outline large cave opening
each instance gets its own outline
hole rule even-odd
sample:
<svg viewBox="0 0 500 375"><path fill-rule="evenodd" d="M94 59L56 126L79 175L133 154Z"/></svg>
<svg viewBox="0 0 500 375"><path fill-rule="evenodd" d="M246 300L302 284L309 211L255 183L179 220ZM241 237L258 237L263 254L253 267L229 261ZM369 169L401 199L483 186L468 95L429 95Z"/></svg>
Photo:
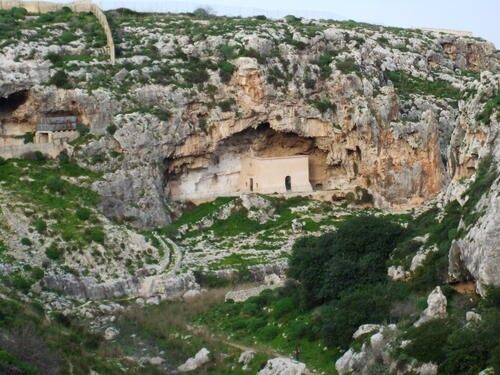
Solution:
<svg viewBox="0 0 500 375"><path fill-rule="evenodd" d="M27 101L29 96L29 90L23 90L21 91L15 92L11 94L6 97L0 97L0 116L6 116L13 112L17 109Z"/></svg>
<svg viewBox="0 0 500 375"><path fill-rule="evenodd" d="M219 143L214 151L201 155L170 158L165 161L165 190L170 199L178 201L192 201L208 199L220 196L238 195L243 192L255 192L267 194L280 193L307 193L328 188L332 170L327 161L327 152L319 147L316 138L303 137L291 132L279 132L271 128L266 122L257 127L244 130L229 137Z"/></svg>

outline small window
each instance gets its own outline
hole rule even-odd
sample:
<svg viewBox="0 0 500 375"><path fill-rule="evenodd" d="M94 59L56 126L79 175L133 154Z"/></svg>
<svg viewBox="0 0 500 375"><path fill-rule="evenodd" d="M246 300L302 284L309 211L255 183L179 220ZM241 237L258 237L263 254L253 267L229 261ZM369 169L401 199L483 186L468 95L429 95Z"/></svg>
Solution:
<svg viewBox="0 0 500 375"><path fill-rule="evenodd" d="M290 176L286 176L285 179L285 187L287 192L292 190L291 178Z"/></svg>

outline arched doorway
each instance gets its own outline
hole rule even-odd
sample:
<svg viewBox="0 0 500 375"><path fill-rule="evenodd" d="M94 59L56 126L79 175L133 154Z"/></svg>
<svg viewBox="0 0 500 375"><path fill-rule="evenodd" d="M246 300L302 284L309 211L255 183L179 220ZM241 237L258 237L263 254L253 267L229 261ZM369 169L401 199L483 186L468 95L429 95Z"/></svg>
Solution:
<svg viewBox="0 0 500 375"><path fill-rule="evenodd" d="M253 192L253 178L250 178L250 184L249 182L250 186L250 191Z"/></svg>
<svg viewBox="0 0 500 375"><path fill-rule="evenodd" d="M291 191L292 187L291 182L291 178L290 176L286 176L285 179L285 187L287 192L290 191Z"/></svg>

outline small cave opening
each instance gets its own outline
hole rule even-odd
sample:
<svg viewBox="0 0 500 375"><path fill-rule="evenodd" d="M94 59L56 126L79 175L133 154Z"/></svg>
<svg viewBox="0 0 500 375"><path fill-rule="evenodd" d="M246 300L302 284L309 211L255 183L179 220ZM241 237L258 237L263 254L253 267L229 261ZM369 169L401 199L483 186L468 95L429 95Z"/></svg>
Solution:
<svg viewBox="0 0 500 375"><path fill-rule="evenodd" d="M29 90L23 90L21 91L15 92L5 97L0 97L0 117L1 115L5 116L13 112L17 109L27 101L29 97Z"/></svg>
<svg viewBox="0 0 500 375"><path fill-rule="evenodd" d="M211 199L220 196L233 196L245 192L268 194L294 192L310 192L329 188L332 168L328 164L327 159L328 151L320 148L315 138L302 136L291 132L280 132L271 128L269 123L264 122L253 128L248 128L232 135L218 143L215 148L204 154L172 156L164 160L164 179L165 193L171 200L178 201Z"/></svg>

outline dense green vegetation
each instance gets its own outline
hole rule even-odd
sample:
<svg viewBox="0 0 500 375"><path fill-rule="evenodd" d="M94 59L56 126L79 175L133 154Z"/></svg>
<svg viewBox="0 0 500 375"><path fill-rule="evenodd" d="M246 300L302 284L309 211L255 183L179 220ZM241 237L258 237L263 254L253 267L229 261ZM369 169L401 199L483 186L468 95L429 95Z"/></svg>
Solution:
<svg viewBox="0 0 500 375"><path fill-rule="evenodd" d="M0 181L4 189L9 192L12 202L20 202L24 205L32 205L36 208L36 212L32 217L32 225L37 232L42 233L49 231L54 235L59 235L67 242L72 242L78 246L94 241L103 242L102 232L99 221L91 216L91 208L95 207L98 202L98 195L91 190L69 180L74 179L79 179L88 183L100 178L98 174L84 169L62 158L61 161L49 161L39 155L27 155L33 160L11 159L0 166ZM83 219L88 220L92 218L91 222L83 224ZM30 242L25 246L32 246Z"/></svg>
<svg viewBox="0 0 500 375"><path fill-rule="evenodd" d="M402 71L386 71L384 74L386 79L391 81L399 94L404 98L408 98L410 94L431 95L440 98L448 98L454 101L458 101L461 95L460 90L456 88L446 81L438 79L432 81L412 76Z"/></svg>
<svg viewBox="0 0 500 375"><path fill-rule="evenodd" d="M482 111L476 116L476 120L485 124L488 125L491 123L491 118L492 114L496 112L497 120L500 120L500 92L497 92L496 95L491 98L485 103Z"/></svg>
<svg viewBox="0 0 500 375"><path fill-rule="evenodd" d="M500 369L500 339L498 335L500 327L500 288L491 288L486 299L477 306L477 310L481 315L481 320L464 325L464 311L460 310L461 315L451 313L449 318L432 321L417 328L412 326L404 336L412 342L400 352L399 356L404 360L409 360L408 357L415 358L423 362L433 362L439 364L439 373L447 375L458 374L475 374L491 366L496 374Z"/></svg>
<svg viewBox="0 0 500 375"><path fill-rule="evenodd" d="M92 369L102 374L116 374L120 367L118 352L106 352L102 350L104 341L101 337L90 333L79 323L61 314L54 314L47 316L42 306L37 303L18 302L14 294L6 297L6 290L2 287L2 296L0 300L0 327L2 334L0 341L0 372L3 373L17 369L28 375L58 373L88 374ZM131 367L131 373L136 373Z"/></svg>
<svg viewBox="0 0 500 375"><path fill-rule="evenodd" d="M318 238L310 237L299 240L294 246L290 264L289 276L297 280L298 284L292 283L280 290L263 292L260 296L252 298L243 303L227 303L214 309L200 320L204 324L230 334L236 339L243 341L251 340L274 347L291 354L298 349L300 353L300 358L314 368L333 372L333 361L339 348L345 348L350 342L352 333L360 324L386 321L391 316L390 311L393 304L407 296L404 286L386 281L386 261L392 249L403 234L403 228L388 218L363 215L347 219L339 224L336 232L323 235Z"/></svg>
<svg viewBox="0 0 500 375"><path fill-rule="evenodd" d="M74 14L70 9L66 7L58 11L45 13L32 18L24 8L13 8L9 10L0 10L0 45L4 46L22 38L21 30L26 29L35 31L29 35L29 41L52 41L55 45L66 44L76 39L75 33L79 30L85 30L83 38L92 48L100 48L106 46L106 38L102 29L94 15L90 13L79 12ZM59 36L52 34L53 30L63 30ZM62 23L67 24L68 28L61 28Z"/></svg>

